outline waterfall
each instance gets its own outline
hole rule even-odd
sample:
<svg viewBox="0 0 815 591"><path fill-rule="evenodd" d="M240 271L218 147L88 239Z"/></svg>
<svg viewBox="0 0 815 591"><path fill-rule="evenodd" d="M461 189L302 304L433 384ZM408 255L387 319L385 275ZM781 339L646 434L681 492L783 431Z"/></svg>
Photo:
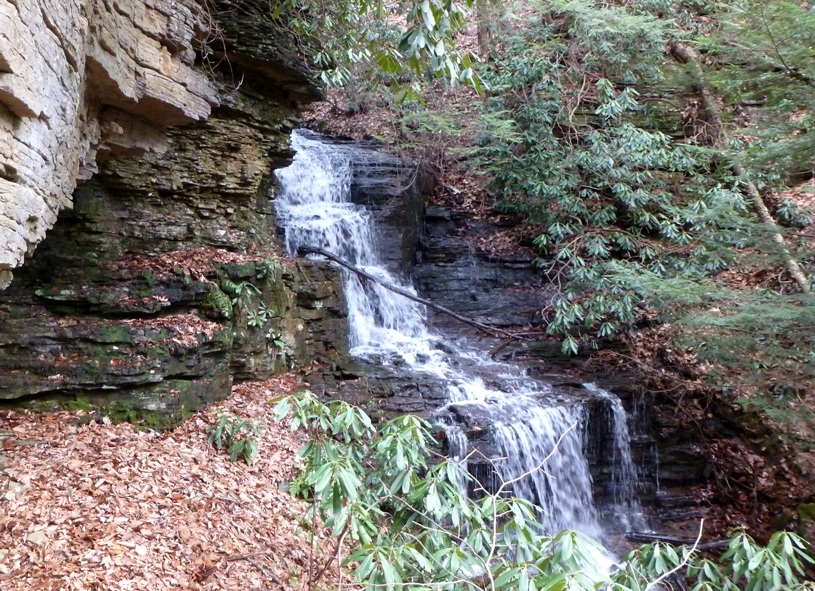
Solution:
<svg viewBox="0 0 815 591"><path fill-rule="evenodd" d="M630 456L625 413L617 398L588 384L584 397L557 393L547 384L523 377L520 368L494 362L470 343L446 343L427 329L425 307L369 282L362 282L356 274L342 270L348 309L352 355L380 363L398 363L411 371L435 375L446 384L449 403L437 412L437 421L445 426L449 456L468 464L469 469L490 492L511 481L511 492L542 506L541 524L550 533L565 528L578 529L595 536L601 533L597 511L593 503L591 474L585 452L586 400L592 396L605 398L611 405L612 435L606 445L613 447L614 487L621 507L629 507L636 473ZM274 201L289 253L304 245L325 249L386 282L413 292L413 288L388 270L377 254L376 231L367 209L350 201L354 161L375 157L374 149L349 143L333 143L311 133L298 131L291 136L295 155L292 165L276 172L279 190ZM491 451L488 457L473 451L485 432ZM481 378L467 371L475 367Z"/></svg>
<svg viewBox="0 0 815 591"><path fill-rule="evenodd" d="M396 284L402 283L382 265L378 258L372 222L366 208L349 202L352 173L352 160L363 149L347 144L332 144L296 131L292 136L292 146L296 152L293 165L275 172L281 188L275 202L280 225L284 228L287 251L294 253L301 244L322 248L344 259L387 283ZM439 354L431 349L432 340L426 328L424 307L406 298L396 295L377 284L363 281L355 274L343 269L343 279L349 316L351 354L362 357L373 356L385 362L396 355L410 364L418 364L420 359L440 358ZM415 294L412 286L399 285Z"/></svg>
<svg viewBox="0 0 815 591"><path fill-rule="evenodd" d="M636 467L631 454L631 437L627 426L628 416L619 398L590 382L583 386L598 396L602 401L608 427L604 443L609 452L611 499L610 509L624 528L629 529L634 526L639 527L642 519L641 508L634 493L638 478Z"/></svg>

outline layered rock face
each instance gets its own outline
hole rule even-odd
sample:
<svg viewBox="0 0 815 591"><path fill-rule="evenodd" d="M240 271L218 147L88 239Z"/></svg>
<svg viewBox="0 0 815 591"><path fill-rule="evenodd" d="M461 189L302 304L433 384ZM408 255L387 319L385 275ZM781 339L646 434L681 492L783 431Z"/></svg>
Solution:
<svg viewBox="0 0 815 591"><path fill-rule="evenodd" d="M274 171L292 158L287 138L296 120L298 102L320 95L295 47L268 19L266 2L253 0L218 0L208 13L193 0L0 0L0 269L6 289L0 292L0 401L26 402L46 408L56 404L97 407L110 416L163 426L228 393L234 379L262 379L295 363L341 356L346 342L345 309L332 269L306 262L288 262L278 242L272 205Z"/></svg>
<svg viewBox="0 0 815 591"><path fill-rule="evenodd" d="M215 86L200 69L194 68L193 40L207 36L206 13L195 0L1 0L0 5L0 219L0 286L7 286L13 268L18 267L54 224L60 211L71 206L71 196L76 185L96 172L97 161L119 154L148 151L162 152L168 145L160 128L204 120L219 101Z"/></svg>

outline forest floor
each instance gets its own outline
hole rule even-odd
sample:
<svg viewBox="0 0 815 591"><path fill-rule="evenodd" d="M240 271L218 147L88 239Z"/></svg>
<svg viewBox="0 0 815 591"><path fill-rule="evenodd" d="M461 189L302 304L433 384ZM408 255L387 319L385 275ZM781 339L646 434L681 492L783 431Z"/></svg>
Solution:
<svg viewBox="0 0 815 591"><path fill-rule="evenodd" d="M195 415L171 433L140 430L132 425L94 421L84 412L31 413L5 410L0 416L0 585L4 591L66 590L255 589L300 589L312 562L307 505L292 498L284 485L294 474L297 449L302 445L302 437L274 419L270 400L293 392L300 385L290 373L268 381L236 385L228 401ZM244 418L251 417L260 423L259 458L250 466L217 452L208 442L207 430L225 412ZM318 530L319 562L327 560L328 537ZM336 582L338 573L332 563L324 575Z"/></svg>

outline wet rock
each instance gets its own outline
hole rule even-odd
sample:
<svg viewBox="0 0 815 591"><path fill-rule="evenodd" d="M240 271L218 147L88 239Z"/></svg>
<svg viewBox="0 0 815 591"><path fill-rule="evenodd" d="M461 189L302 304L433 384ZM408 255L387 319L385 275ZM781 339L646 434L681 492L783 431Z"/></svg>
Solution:
<svg viewBox="0 0 815 591"><path fill-rule="evenodd" d="M423 297L472 319L497 326L523 326L540 324L541 318L540 312L552 298L553 290L532 266L533 253L523 250L513 254L491 255L473 245L473 239L490 228L489 222L470 219L462 214L438 207L428 208L425 218L426 233L422 237L416 266L413 271L417 288ZM431 323L442 332L461 332L462 325L443 314L431 312Z"/></svg>
<svg viewBox="0 0 815 591"><path fill-rule="evenodd" d="M162 415L162 425L228 394L233 379L263 379L274 373L287 370L290 364L324 360L345 354L347 329L344 302L331 286L338 280L334 268L305 262L296 272L281 272L274 281L258 280L264 261L239 265L213 262L205 276L193 281L190 275L171 271L145 273L134 260L125 269L109 263L95 272L92 282L74 288L69 271L64 274L65 286L36 287L39 275L36 263L22 271L7 291L0 294L0 399L47 408L61 405L57 403L81 400L102 411L125 404L127 412L115 412L116 418L134 418L152 412ZM230 286L247 286L245 297L232 302L235 295L223 292Z"/></svg>
<svg viewBox="0 0 815 591"><path fill-rule="evenodd" d="M699 445L693 442L683 444L665 445L659 445L659 482L665 486L688 485L697 484L706 480L711 472L711 467Z"/></svg>
<svg viewBox="0 0 815 591"><path fill-rule="evenodd" d="M355 148L352 158L351 202L365 206L371 213L377 235L377 248L382 259L391 270L406 277L412 268L419 243L423 225L424 197L420 189L421 179L415 165L391 154L375 143L352 142Z"/></svg>
<svg viewBox="0 0 815 591"><path fill-rule="evenodd" d="M318 371L311 373L308 377L312 389L315 393L342 400L365 408L372 416L385 420L404 414L415 414L428 418L432 412L444 404L447 397L445 382L433 376L407 371L403 368L372 365L362 360L347 360L336 366L333 372Z"/></svg>

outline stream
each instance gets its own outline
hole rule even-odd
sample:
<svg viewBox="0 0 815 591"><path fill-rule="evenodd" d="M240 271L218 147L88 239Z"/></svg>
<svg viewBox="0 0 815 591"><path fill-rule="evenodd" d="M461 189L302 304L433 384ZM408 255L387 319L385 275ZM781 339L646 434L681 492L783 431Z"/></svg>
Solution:
<svg viewBox="0 0 815 591"><path fill-rule="evenodd" d="M642 525L643 518L636 496L637 472L631 456L627 415L618 397L590 383L569 390L528 377L522 366L491 361L486 346L474 339L445 337L429 329L425 307L343 269L343 280L348 309L351 355L368 363L389 366L411 375L434 378L446 392L446 404L434 412L433 419L444 431L448 456L462 463L485 489L494 491L510 480L512 493L541 506L540 522L548 533L572 528L601 539L609 530L619 531ZM291 142L296 153L292 165L276 172L279 189L274 201L288 252L295 253L300 246L321 247L389 284L416 293L407 275L398 273L381 253L381 240L368 209L349 200L355 164L382 157L370 145L338 142L304 131L295 131ZM611 491L602 505L595 503L589 453L601 449ZM603 422L590 429L589 420Z"/></svg>

